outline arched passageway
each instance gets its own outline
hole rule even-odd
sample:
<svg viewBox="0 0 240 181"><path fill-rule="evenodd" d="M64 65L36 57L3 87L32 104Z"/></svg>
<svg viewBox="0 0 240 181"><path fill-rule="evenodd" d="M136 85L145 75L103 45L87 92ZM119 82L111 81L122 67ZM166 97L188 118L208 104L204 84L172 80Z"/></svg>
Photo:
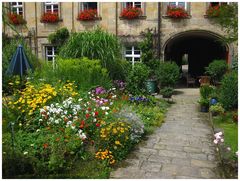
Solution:
<svg viewBox="0 0 240 181"><path fill-rule="evenodd" d="M187 57L188 63L188 72L192 77L196 77L204 74L205 70L204 68L208 66L209 63L216 59L223 59L227 61L228 54L228 50L227 46L222 44L220 37L206 31L191 31L187 32L180 33L175 36L167 41L165 45L164 52L164 61L175 61L180 67L182 64L183 57Z"/></svg>

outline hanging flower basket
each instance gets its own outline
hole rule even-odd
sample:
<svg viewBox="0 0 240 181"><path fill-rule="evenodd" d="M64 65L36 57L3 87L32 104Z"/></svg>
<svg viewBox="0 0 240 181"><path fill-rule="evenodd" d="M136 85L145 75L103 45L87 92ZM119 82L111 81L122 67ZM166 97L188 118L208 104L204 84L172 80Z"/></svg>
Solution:
<svg viewBox="0 0 240 181"><path fill-rule="evenodd" d="M210 5L206 12L207 17L218 17L220 13L220 6L219 5L215 6Z"/></svg>
<svg viewBox="0 0 240 181"><path fill-rule="evenodd" d="M59 19L58 12L47 12L43 14L41 18L41 22L44 23L55 23L59 21Z"/></svg>
<svg viewBox="0 0 240 181"><path fill-rule="evenodd" d="M81 21L88 21L98 19L98 16L97 9L87 9L85 10L80 12L77 19Z"/></svg>
<svg viewBox="0 0 240 181"><path fill-rule="evenodd" d="M133 7L129 6L129 7L123 9L122 14L121 12L121 17L125 19L136 19L138 18L143 14L141 8Z"/></svg>
<svg viewBox="0 0 240 181"><path fill-rule="evenodd" d="M177 19L183 18L187 18L189 16L186 10L182 7L172 6L168 6L167 9L167 16L171 18L179 18Z"/></svg>
<svg viewBox="0 0 240 181"><path fill-rule="evenodd" d="M19 15L15 13L10 13L8 14L9 22L10 24L17 25L21 25L26 24L26 22L23 17L22 15Z"/></svg>

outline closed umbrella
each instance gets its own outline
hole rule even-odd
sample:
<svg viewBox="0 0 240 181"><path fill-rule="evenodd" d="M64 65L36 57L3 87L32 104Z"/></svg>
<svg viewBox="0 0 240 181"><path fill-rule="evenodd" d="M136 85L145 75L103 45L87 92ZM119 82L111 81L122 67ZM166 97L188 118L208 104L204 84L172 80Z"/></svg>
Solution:
<svg viewBox="0 0 240 181"><path fill-rule="evenodd" d="M6 73L8 75L19 75L21 77L26 74L29 70L32 70L32 67L29 62L25 53L22 45L19 45L16 51L16 52L12 58L9 66Z"/></svg>

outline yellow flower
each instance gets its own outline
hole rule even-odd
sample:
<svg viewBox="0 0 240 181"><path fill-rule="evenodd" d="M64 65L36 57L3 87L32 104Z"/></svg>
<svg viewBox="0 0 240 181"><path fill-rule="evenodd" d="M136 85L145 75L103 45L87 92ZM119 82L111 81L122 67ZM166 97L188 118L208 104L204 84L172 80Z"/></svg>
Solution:
<svg viewBox="0 0 240 181"><path fill-rule="evenodd" d="M117 145L121 145L120 141L115 141L116 146Z"/></svg>
<svg viewBox="0 0 240 181"><path fill-rule="evenodd" d="M113 133L116 134L117 132L116 128L113 128Z"/></svg>

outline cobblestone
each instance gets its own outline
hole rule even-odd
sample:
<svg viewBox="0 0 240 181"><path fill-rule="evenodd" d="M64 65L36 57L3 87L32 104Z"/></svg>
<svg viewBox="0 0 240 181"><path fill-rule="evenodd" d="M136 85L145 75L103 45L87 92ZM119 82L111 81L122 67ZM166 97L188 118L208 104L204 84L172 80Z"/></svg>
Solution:
<svg viewBox="0 0 240 181"><path fill-rule="evenodd" d="M215 154L215 146L213 143L213 135L211 127L208 121L208 115L205 113L200 113L197 102L199 98L199 89L178 89L183 93L173 96L174 104L170 107L166 115L165 123L160 128L156 129L152 135L148 136L147 140L140 143L129 156L126 160L128 164L124 167L117 168L116 170L111 173L110 178L131 179L179 179L196 179L203 178L205 179L220 178L220 173L217 167L217 158Z"/></svg>

